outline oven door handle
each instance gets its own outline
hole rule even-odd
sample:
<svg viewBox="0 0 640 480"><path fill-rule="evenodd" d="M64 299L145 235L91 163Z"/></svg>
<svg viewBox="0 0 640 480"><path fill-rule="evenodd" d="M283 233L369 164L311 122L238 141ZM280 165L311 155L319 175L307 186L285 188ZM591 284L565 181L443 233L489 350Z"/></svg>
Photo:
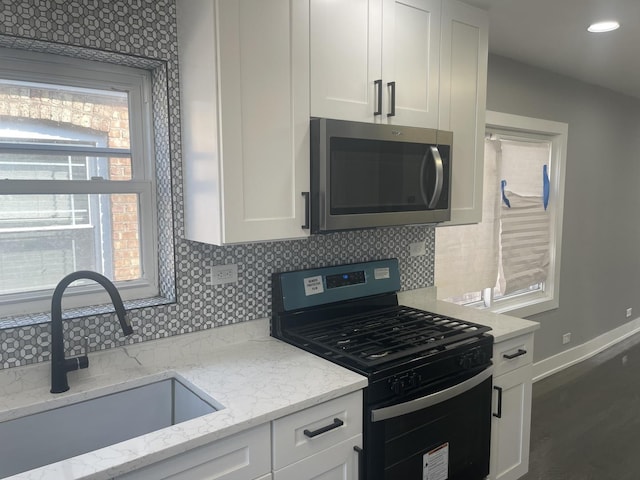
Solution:
<svg viewBox="0 0 640 480"><path fill-rule="evenodd" d="M377 409L371 411L371 421L376 422L396 417L427 408L450 399L464 393L480 384L492 376L493 372L493 365L478 374L463 382L443 390L406 402L399 404Z"/></svg>

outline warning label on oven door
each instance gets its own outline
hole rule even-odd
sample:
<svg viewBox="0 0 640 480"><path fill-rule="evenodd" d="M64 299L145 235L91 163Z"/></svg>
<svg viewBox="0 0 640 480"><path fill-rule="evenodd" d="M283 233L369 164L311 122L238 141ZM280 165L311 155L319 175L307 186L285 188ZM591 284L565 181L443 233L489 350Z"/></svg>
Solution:
<svg viewBox="0 0 640 480"><path fill-rule="evenodd" d="M423 455L423 480L448 480L448 475L449 447L449 443L445 443Z"/></svg>

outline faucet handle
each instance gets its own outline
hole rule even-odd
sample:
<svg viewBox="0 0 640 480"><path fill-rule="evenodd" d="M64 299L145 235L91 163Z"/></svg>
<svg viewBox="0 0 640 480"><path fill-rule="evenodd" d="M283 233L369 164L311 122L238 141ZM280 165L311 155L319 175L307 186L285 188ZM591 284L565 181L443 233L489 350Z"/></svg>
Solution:
<svg viewBox="0 0 640 480"><path fill-rule="evenodd" d="M72 357L65 360L66 367L67 371L71 371L88 368L89 364L88 351L88 336L85 336L83 342L83 354L78 356Z"/></svg>

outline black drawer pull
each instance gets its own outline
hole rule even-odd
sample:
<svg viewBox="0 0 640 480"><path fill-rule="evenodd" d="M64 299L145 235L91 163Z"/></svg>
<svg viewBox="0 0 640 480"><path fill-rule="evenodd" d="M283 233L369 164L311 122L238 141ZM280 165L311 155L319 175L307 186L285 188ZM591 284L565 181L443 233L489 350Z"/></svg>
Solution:
<svg viewBox="0 0 640 480"><path fill-rule="evenodd" d="M306 429L303 432L306 437L312 438L319 435L344 425L343 421L337 418L334 418L333 423L329 425L325 426L313 431Z"/></svg>
<svg viewBox="0 0 640 480"><path fill-rule="evenodd" d="M503 354L503 358L508 359L513 359L523 355L527 354L527 351L523 349L518 349L518 351L512 354Z"/></svg>
<svg viewBox="0 0 640 480"><path fill-rule="evenodd" d="M497 418L502 418L502 403L503 389L500 387L496 386L492 387L498 392L498 411L497 413L493 413L493 416Z"/></svg>
<svg viewBox="0 0 640 480"><path fill-rule="evenodd" d="M364 478L364 452L361 447L355 446L353 448L356 453L357 451L358 457L358 478L359 480L363 480Z"/></svg>

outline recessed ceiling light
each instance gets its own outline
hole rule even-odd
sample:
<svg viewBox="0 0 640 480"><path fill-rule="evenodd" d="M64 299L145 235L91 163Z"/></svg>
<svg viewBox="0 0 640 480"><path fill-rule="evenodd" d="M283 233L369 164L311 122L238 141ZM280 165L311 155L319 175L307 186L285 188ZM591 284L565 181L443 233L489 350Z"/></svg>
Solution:
<svg viewBox="0 0 640 480"><path fill-rule="evenodd" d="M594 23L589 26L587 30L593 33L600 33L612 31L617 29L621 26L618 22L614 21L604 21L600 22Z"/></svg>

